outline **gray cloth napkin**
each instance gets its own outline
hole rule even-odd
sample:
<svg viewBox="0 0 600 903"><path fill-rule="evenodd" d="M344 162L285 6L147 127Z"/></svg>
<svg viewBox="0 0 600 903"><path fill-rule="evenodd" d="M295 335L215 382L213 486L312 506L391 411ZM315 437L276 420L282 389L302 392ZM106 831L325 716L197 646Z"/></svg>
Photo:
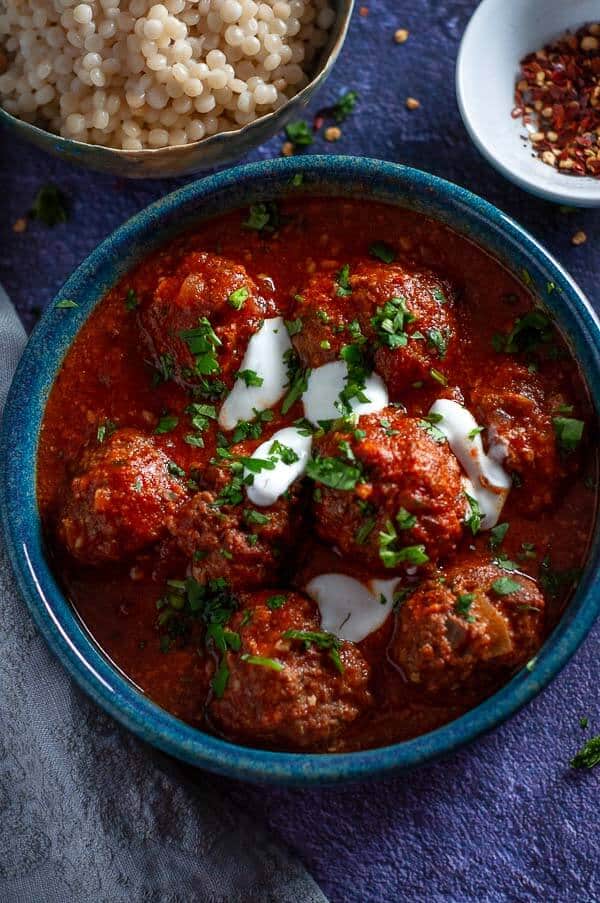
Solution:
<svg viewBox="0 0 600 903"><path fill-rule="evenodd" d="M0 900L4 903L95 903L197 901L204 903L328 903L300 863L274 841L254 820L241 812L214 787L212 776L200 773L194 784L187 780L177 766L121 728L83 695L48 650L34 627L16 587L3 544L0 539ZM0 286L0 412L26 337L15 311Z"/></svg>

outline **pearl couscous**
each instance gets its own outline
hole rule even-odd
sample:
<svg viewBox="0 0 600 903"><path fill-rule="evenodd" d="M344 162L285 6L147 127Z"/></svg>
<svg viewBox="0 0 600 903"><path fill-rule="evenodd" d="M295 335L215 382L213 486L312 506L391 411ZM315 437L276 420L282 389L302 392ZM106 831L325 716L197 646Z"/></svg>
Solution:
<svg viewBox="0 0 600 903"><path fill-rule="evenodd" d="M155 4L145 0L0 0L0 76L0 104L12 115L37 124L64 137L125 150L136 150L186 144L216 133L236 129L280 107L307 84L314 56L325 43L336 15L328 0L170 0Z"/></svg>

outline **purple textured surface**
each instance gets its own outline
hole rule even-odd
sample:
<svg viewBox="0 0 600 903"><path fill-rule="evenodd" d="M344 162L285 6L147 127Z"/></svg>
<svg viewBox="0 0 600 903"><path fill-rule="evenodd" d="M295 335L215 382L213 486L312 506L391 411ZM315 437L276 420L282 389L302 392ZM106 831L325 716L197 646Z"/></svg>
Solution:
<svg viewBox="0 0 600 903"><path fill-rule="evenodd" d="M214 779L248 813L264 820L299 854L332 901L461 901L598 900L598 791L600 772L573 773L567 762L589 732L600 731L598 705L600 629L597 625L582 649L555 682L524 711L489 736L445 761L382 783L312 791L273 790ZM595 303L598 299L600 212L565 213L518 190L495 173L472 148L459 118L454 95L454 65L460 36L475 5L474 0L414 0L404 12L397 0L371 0L370 15L361 18L357 8L347 43L331 80L313 105L315 109L335 99L343 89L358 89L362 99L355 115L343 127L343 139L333 146L318 138L313 150L367 155L415 165L462 184L489 199L525 225L569 269ZM69 273L95 245L127 217L182 182L177 181L129 183L72 168L0 134L0 278L29 327ZM40 183L55 181L71 197L71 221L52 230L32 222L24 234L13 233L12 224L26 212ZM277 137L247 159L276 156L282 139ZM400 26L412 31L406 45L395 45L392 33ZM575 249L569 239L580 228L588 233L588 243ZM408 113L403 103L408 95L421 99L421 109ZM583 731L577 722L582 714L590 717L590 731Z"/></svg>

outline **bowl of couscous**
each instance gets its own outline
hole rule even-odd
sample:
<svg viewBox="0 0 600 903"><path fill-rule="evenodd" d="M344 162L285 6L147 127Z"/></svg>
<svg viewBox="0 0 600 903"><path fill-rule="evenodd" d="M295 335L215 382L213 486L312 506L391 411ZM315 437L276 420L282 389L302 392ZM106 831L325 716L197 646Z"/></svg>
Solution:
<svg viewBox="0 0 600 903"><path fill-rule="evenodd" d="M167 0L154 4L149 0L86 0L40 0L20 8L0 0L0 125L53 154L92 169L134 178L177 176L232 162L273 135L302 110L332 69L346 36L354 0Z"/></svg>

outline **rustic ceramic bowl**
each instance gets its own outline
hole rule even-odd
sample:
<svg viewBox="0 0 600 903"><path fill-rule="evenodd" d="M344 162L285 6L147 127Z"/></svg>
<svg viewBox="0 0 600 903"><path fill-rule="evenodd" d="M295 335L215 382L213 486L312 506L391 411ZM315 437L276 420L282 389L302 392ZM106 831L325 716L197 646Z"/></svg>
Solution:
<svg viewBox="0 0 600 903"><path fill-rule="evenodd" d="M486 159L507 178L526 190L545 199L569 206L593 207L600 206L600 179L572 176L543 163L533 152L527 133L527 128L522 122L511 118L511 112L514 107L514 90L521 59L527 54L540 48L569 29L575 29L584 24L600 20L600 6L597 0L489 0L483 0L470 21L462 40L456 67L456 86L459 108L466 127L474 143Z"/></svg>
<svg viewBox="0 0 600 903"><path fill-rule="evenodd" d="M366 201L375 200L421 213L443 222L486 250L520 280L524 271L564 335L578 361L597 409L600 404L600 326L586 298L567 274L531 236L498 209L460 187L423 172L382 161L336 156L303 156L242 166L192 183L143 210L108 237L73 274L57 297L74 299L79 307L64 310L51 303L32 335L21 360L9 395L0 437L0 509L6 541L23 597L46 641L72 676L99 705L146 741L195 766L243 779L294 784L328 783L380 776L418 765L447 754L502 722L535 696L558 673L588 633L600 609L600 535L596 535L581 582L563 617L540 651L531 670L523 669L501 690L462 717L426 735L391 746L347 754L290 754L243 747L204 733L178 720L148 699L106 657L83 626L60 587L46 559L36 498L35 472L40 429L48 396L64 357L82 325L105 294L128 271L168 239L199 222L232 209L296 194L350 197Z"/></svg>
<svg viewBox="0 0 600 903"><path fill-rule="evenodd" d="M89 169L110 173L118 177L139 178L157 178L181 176L232 163L282 130L288 121L300 116L316 91L330 74L345 40L355 0L334 0L337 14L330 33L330 37L317 62L312 79L307 86L280 108L239 129L209 136L192 144L139 151L117 150L64 138L12 116L0 107L0 126L52 154Z"/></svg>

